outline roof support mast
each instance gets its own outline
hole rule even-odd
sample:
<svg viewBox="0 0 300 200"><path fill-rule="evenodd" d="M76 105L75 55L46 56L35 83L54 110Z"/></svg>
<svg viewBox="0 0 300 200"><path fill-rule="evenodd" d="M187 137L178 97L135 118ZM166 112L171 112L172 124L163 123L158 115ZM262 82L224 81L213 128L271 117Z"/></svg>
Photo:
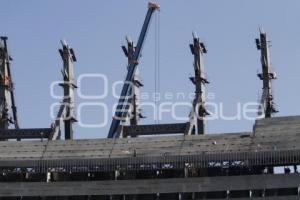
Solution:
<svg viewBox="0 0 300 200"><path fill-rule="evenodd" d="M73 139L73 134L72 123L76 122L75 115L75 109L74 111L75 104L74 91L77 87L74 82L75 77L74 79L73 63L77 61L74 51L65 41L61 41L62 49L59 49L59 52L63 61L63 68L61 72L63 76L63 82L59 85L63 87L64 92L64 96L56 117L55 121L52 125L52 131L49 136L49 140L55 140L60 139L61 133L62 123L64 123L65 139Z"/></svg>
<svg viewBox="0 0 300 200"><path fill-rule="evenodd" d="M9 56L8 52L7 41L7 37L1 37L0 44L0 98L0 129L8 129L10 124L14 124L14 129L19 129L19 126L17 114L17 110L15 105L14 90L11 73L10 70L10 62L13 59Z"/></svg>
<svg viewBox="0 0 300 200"><path fill-rule="evenodd" d="M48 138L52 130L51 128L40 128L24 129L20 129L19 124L17 113L17 109L15 103L14 91L14 87L11 74L10 63L12 60L8 52L7 37L0 37L0 140L17 139L15 140L28 139L39 139ZM12 124L15 127L11 127Z"/></svg>
<svg viewBox="0 0 300 200"><path fill-rule="evenodd" d="M263 82L263 91L261 99L259 113L258 111L259 116L263 116L265 118L271 118L273 113L279 112L275 109L274 104L272 90L272 80L276 78L276 74L272 72L271 73L271 68L269 51L269 47L266 33L260 30L260 38L255 39L257 49L261 51L261 55L262 73L258 74L258 76Z"/></svg>
<svg viewBox="0 0 300 200"><path fill-rule="evenodd" d="M77 88L77 87L74 82L73 62L77 62L75 55L74 50L68 46L68 45L65 41L61 41L62 47L62 49L58 49L63 61L63 67L62 72L64 83L60 84L63 88L64 92L64 99L63 103L66 105L65 109L64 127L65 125L65 139L73 139L73 131L72 126L73 122L76 122L75 116L74 105L74 89Z"/></svg>
<svg viewBox="0 0 300 200"><path fill-rule="evenodd" d="M110 128L108 135L108 138L112 138L116 136L115 135L122 119L127 112L126 105L126 98L128 98L131 86L138 63L140 55L146 35L151 19L152 15L155 10L159 9L159 5L150 2L148 5L148 11L139 37L138 42L133 55L132 60L128 66L128 71L121 93L120 97Z"/></svg>
<svg viewBox="0 0 300 200"><path fill-rule="evenodd" d="M128 114L130 125L138 125L139 120L142 118L144 118L141 113L139 107L139 88L143 86L143 85L140 81L139 75L138 68L137 68L133 78L132 87L129 92L129 98L128 102L130 107L130 113L128 113ZM127 68L129 69L128 67L132 61L133 59L135 49L133 41L128 37L126 37L127 44L127 48L124 46L122 46L122 49L125 55L128 59L128 64Z"/></svg>
<svg viewBox="0 0 300 200"><path fill-rule="evenodd" d="M204 73L203 54L207 52L206 48L203 42L202 43L198 37L197 37L195 33L193 33L193 44L190 44L190 48L192 53L194 56L194 71L195 75L194 77L190 77L190 79L195 86L196 90L195 91L195 97L193 103L193 107L191 112L190 115L189 127L187 129L187 133L185 134L204 134L205 132L205 124L204 120L205 116L209 114L206 110L205 107L205 84L209 83L206 78L205 79Z"/></svg>

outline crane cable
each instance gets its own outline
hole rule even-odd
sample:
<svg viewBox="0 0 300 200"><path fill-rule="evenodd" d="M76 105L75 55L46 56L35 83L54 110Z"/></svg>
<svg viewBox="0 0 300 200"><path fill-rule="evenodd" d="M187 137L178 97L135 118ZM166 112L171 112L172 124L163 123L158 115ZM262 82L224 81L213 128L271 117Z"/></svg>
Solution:
<svg viewBox="0 0 300 200"><path fill-rule="evenodd" d="M155 53L154 60L154 91L155 99L154 97L155 102L155 106L154 119L155 123L158 124L160 119L159 112L159 102L161 97L160 96L160 15L159 13L161 12L157 12L155 16L155 40L154 55Z"/></svg>

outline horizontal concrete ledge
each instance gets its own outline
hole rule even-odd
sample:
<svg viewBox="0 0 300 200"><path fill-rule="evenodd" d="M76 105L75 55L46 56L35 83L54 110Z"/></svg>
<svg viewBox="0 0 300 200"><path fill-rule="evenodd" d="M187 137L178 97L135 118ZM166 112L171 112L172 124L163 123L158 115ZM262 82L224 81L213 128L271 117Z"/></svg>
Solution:
<svg viewBox="0 0 300 200"><path fill-rule="evenodd" d="M275 196L271 197L260 197L244 198L229 198L232 200L299 200L300 198L300 196ZM208 199L211 200L225 200L223 199Z"/></svg>
<svg viewBox="0 0 300 200"><path fill-rule="evenodd" d="M183 178L159 179L140 180L96 181L85 181L63 182L52 182L48 183L44 182L0 182L0 196L4 197L19 196L72 196L99 195L137 194L169 193L208 192L234 190L234 191L241 190L267 189L288 188L295 188L300 186L300 174L281 174L279 175L256 175L220 177Z"/></svg>

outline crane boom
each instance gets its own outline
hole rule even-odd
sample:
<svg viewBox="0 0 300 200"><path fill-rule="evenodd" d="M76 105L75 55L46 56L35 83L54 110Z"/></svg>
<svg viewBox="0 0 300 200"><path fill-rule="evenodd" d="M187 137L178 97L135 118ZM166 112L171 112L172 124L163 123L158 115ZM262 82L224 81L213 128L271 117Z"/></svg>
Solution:
<svg viewBox="0 0 300 200"><path fill-rule="evenodd" d="M159 9L159 5L149 2L148 6L148 10L144 21L140 35L138 41L133 57L132 61L128 66L128 70L127 75L122 88L121 93L115 113L113 118L112 121L108 135L108 138L113 138L115 134L120 123L121 119L126 111L127 110L123 111L125 107L126 103L125 101L127 96L128 96L131 85L136 69L140 55L143 45L147 32L151 19L152 15L155 10Z"/></svg>

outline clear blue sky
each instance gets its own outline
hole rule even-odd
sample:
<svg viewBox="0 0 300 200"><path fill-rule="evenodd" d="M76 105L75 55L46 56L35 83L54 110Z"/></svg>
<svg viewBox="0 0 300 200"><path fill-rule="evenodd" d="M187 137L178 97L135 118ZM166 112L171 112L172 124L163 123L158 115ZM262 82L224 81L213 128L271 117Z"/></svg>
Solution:
<svg viewBox="0 0 300 200"><path fill-rule="evenodd" d="M300 29L299 25L300 13L300 2L296 0L281 1L261 0L244 1L238 0L219 1L215 0L207 1L196 0L184 1L174 1L160 0L161 9L160 14L160 44L161 92L194 92L194 87L187 78L193 73L192 58L188 45L192 38L191 31L196 31L198 35L207 45L208 52L205 56L206 73L211 83L206 90L215 93L216 97L213 102L223 102L226 115L236 113L236 102L257 101L261 92L261 84L256 75L260 68L259 53L255 47L254 40L259 34L258 27L263 26L272 42L271 53L272 65L278 76L278 80L274 81L274 89L275 101L280 111L279 115L295 115L300 114L300 97L298 88L300 84ZM51 104L58 101L50 97L49 86L52 81L61 79L60 70L62 66L61 59L57 50L60 46L59 40L65 38L74 49L78 60L74 67L77 76L86 73L99 73L106 74L109 78L109 83L118 80L123 80L126 72L126 59L121 50L120 46L125 43L124 39L125 35L130 35L136 42L147 10L147 1L138 0L106 1L53 0L49 1L27 0L28 1L2 0L0 13L1 23L0 34L8 36L10 53L14 59L12 66L13 77L15 84L16 100L20 119L20 123L23 128L36 127L49 127L52 121L49 114L49 108ZM154 21L153 19L144 48L140 66L141 75L145 86L142 91L154 91ZM211 133L245 131L251 130L254 121L243 120L230 122L221 120L208 122L207 131ZM106 137L109 127L89 129L75 126L75 138L83 138ZM91 81L83 87L85 94L98 94L103 90L101 82ZM94 109L87 109L85 115L85 120L95 122L103 117L100 110ZM95 102L103 102L110 105L117 101L110 94L107 98ZM149 118L143 123L152 123L153 119ZM77 103L87 102L77 97ZM164 122L171 122L168 118Z"/></svg>

